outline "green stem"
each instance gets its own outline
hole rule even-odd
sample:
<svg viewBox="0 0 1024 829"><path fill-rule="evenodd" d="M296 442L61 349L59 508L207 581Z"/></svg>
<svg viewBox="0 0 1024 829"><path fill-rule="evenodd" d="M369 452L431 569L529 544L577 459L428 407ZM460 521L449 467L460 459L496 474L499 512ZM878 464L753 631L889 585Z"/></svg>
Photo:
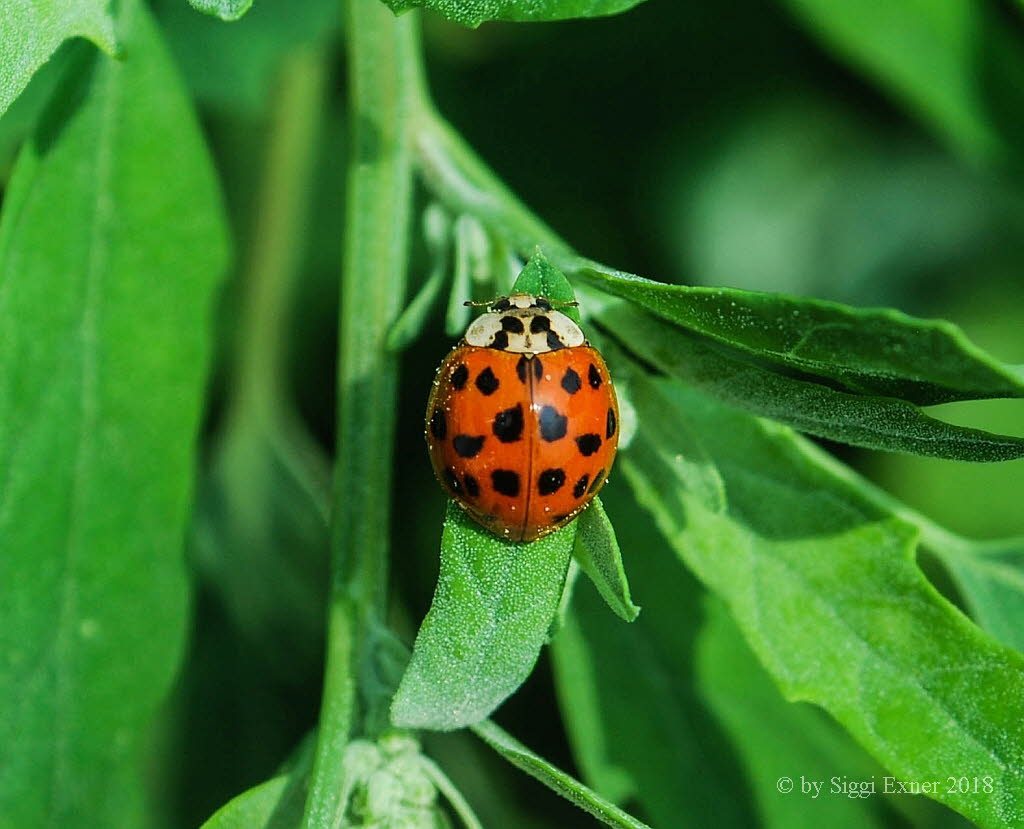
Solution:
<svg viewBox="0 0 1024 829"><path fill-rule="evenodd" d="M409 123L420 84L416 19L412 14L397 18L378 0L347 0L347 20L352 143L349 161L341 300L335 489L333 507L332 568L326 672L315 763L302 826L329 827L337 824L346 805L342 801L344 746L356 728L357 684L362 665L371 657L367 645L384 616L389 535L391 471L397 390L397 363L385 345L404 298L412 191L412 160Z"/></svg>
<svg viewBox="0 0 1024 829"><path fill-rule="evenodd" d="M254 231L251 257L247 265L247 283L240 316L234 411L264 416L280 403L289 305L294 282L298 274L304 225L309 205L309 190L319 134L327 65L319 46L299 50L285 62L280 73Z"/></svg>

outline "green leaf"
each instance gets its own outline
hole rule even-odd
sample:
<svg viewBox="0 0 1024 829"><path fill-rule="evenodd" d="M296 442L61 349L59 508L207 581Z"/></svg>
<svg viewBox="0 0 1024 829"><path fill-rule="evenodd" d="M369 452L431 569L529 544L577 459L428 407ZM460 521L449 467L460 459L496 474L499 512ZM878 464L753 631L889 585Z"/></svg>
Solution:
<svg viewBox="0 0 1024 829"><path fill-rule="evenodd" d="M118 19L126 57L118 62L83 50L68 76L69 86L22 152L7 194L0 226L0 484L0 582L9 588L9 599L0 605L0 709L5 761L0 776L0 812L13 826L146 827L139 755L146 728L170 685L182 652L188 602L182 550L195 471L193 452L206 379L213 300L227 259L226 233L214 174L193 113L149 14L137 0L122 0Z"/></svg>
<svg viewBox="0 0 1024 829"><path fill-rule="evenodd" d="M788 429L725 408L674 383L633 378L630 385L642 426L618 465L681 558L726 602L756 654L788 699L810 701L825 708L900 781L945 781L950 774L992 779L993 793L962 794L942 786L933 796L986 828L1024 823L1024 731L1024 658L980 631L929 584L913 560L919 530L889 510L864 482ZM716 465L725 487L726 505L706 502L674 462L687 446L650 438L645 425L654 422L684 424Z"/></svg>
<svg viewBox="0 0 1024 829"><path fill-rule="evenodd" d="M485 720L473 726L473 731L483 740L508 761L581 808L608 826L632 829L645 829L646 825L597 794L520 743L490 720Z"/></svg>
<svg viewBox="0 0 1024 829"><path fill-rule="evenodd" d="M512 289L512 293L523 293L544 297L554 302L559 310L579 324L581 320L578 309L575 305L567 304L558 307L556 303L575 303L575 294L571 285L563 273L551 264L538 247L516 279Z"/></svg>
<svg viewBox="0 0 1024 829"><path fill-rule="evenodd" d="M621 304L603 309L599 320L616 338L642 360L724 402L773 419L810 434L866 448L968 461L1000 461L1024 457L1024 439L958 426L929 417L912 404L891 398L864 396L838 391L825 385L772 372L704 342L637 309Z"/></svg>
<svg viewBox="0 0 1024 829"><path fill-rule="evenodd" d="M254 0L189 0L190 5L199 12L216 17L223 21L230 22L238 20L250 10Z"/></svg>
<svg viewBox="0 0 1024 829"><path fill-rule="evenodd" d="M1024 652L1024 539L1019 538L988 542L971 542L964 539L954 539L952 543L929 543L926 547L940 558L950 572L972 615L980 625L1006 644Z"/></svg>
<svg viewBox="0 0 1024 829"><path fill-rule="evenodd" d="M547 21L605 16L620 13L637 5L644 0L382 0L397 14L416 8L425 8L435 11L448 19L474 28L486 21Z"/></svg>
<svg viewBox="0 0 1024 829"><path fill-rule="evenodd" d="M327 0L260 0L239 20L229 26L214 17L196 13L184 0L154 0L153 5L176 58L189 85L198 99L223 114L263 115L265 111L282 62L303 47L315 48L326 41L338 28L341 4Z"/></svg>
<svg viewBox="0 0 1024 829"><path fill-rule="evenodd" d="M577 521L533 543L504 541L476 524L453 502L449 502L442 538L440 572L433 602L417 636L411 661L392 704L392 721L399 726L451 730L481 721L517 689L532 671L559 603L576 533Z"/></svg>
<svg viewBox="0 0 1024 829"><path fill-rule="evenodd" d="M696 653L700 689L703 697L727 730L745 764L760 813L758 825L769 829L816 829L822 825L865 829L890 825L878 799L883 795L858 797L832 791L832 778L855 785L864 781L878 781L882 775L878 766L819 710L805 703L787 703L759 664L721 601L708 601L708 620L698 639ZM778 782L785 777L795 782L795 791L780 794ZM817 792L803 793L800 785L809 780L821 785Z"/></svg>
<svg viewBox="0 0 1024 829"><path fill-rule="evenodd" d="M595 499L579 518L575 544L573 548L573 555L610 608L625 621L632 622L640 612L640 608L632 603L630 591L614 529L599 498Z"/></svg>
<svg viewBox="0 0 1024 829"><path fill-rule="evenodd" d="M625 486L609 485L601 494L625 544L637 552L630 565L632 585L644 596L644 612L628 627L610 614L601 599L590 590L576 590L567 624L552 645L552 664L560 707L575 760L588 784L616 803L638 802L654 826L713 826L719 829L745 829L756 824L753 807L738 784L742 771L728 752L726 738L696 694L693 659L694 642L702 621L702 588L681 564ZM682 786L679 781L700 778L701 786Z"/></svg>
<svg viewBox="0 0 1024 829"><path fill-rule="evenodd" d="M1021 369L1005 365L972 344L958 327L942 320L919 320L892 309L858 309L827 301L721 288L691 287L658 283L581 260L577 273L593 286L625 299L670 322L773 364L842 383L851 392L899 398L923 405L963 399L1024 396L1024 374Z"/></svg>
<svg viewBox="0 0 1024 829"><path fill-rule="evenodd" d="M0 83L0 116L4 113L26 86L33 75L53 54L65 39L77 37L87 38L108 54L113 55L117 49L114 33L113 21L107 11L108 0L33 0L30 2L4 2L0 9Z"/></svg>
<svg viewBox="0 0 1024 829"><path fill-rule="evenodd" d="M782 0L785 4L845 60L875 76L883 87L907 102L926 120L950 136L961 149L977 159L1002 154L1005 148L986 111L983 79L977 70L977 53L984 8L967 0L933 3L922 0L849 0L840 4L825 0Z"/></svg>
<svg viewBox="0 0 1024 829"><path fill-rule="evenodd" d="M201 829L262 829L266 827L288 785L288 776L279 776L265 782L235 797L203 823ZM295 816L296 824L301 817L301 808Z"/></svg>

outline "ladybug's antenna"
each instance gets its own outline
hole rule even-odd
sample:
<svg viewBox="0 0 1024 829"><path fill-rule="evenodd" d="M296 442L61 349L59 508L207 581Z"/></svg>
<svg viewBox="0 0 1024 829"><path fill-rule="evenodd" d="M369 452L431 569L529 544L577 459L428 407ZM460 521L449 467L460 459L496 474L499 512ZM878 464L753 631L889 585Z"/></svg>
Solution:
<svg viewBox="0 0 1024 829"><path fill-rule="evenodd" d="M579 302L574 300L572 301L567 301L551 299L548 299L549 304L554 308L573 307L579 307Z"/></svg>
<svg viewBox="0 0 1024 829"><path fill-rule="evenodd" d="M486 301L466 301L462 304L467 307L489 307L495 303L498 298L496 298Z"/></svg>

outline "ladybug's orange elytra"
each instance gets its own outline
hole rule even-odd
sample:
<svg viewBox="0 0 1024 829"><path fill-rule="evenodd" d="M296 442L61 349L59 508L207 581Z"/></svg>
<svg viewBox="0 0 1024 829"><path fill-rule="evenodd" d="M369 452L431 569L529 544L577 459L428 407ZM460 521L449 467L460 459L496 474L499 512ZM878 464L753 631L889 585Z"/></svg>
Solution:
<svg viewBox="0 0 1024 829"><path fill-rule="evenodd" d="M619 414L614 390L604 359L586 341L578 325L538 296L518 294L496 300L488 311L471 324L464 338L441 363L427 408L425 433L434 470L445 491L477 522L497 535L516 541L533 541L570 522L589 504L606 480L617 450Z"/></svg>

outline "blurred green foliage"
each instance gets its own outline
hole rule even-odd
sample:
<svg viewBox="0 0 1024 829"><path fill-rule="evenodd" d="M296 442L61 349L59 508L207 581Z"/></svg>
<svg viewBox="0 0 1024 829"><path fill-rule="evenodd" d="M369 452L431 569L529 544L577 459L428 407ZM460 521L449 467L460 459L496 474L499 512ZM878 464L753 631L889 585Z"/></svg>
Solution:
<svg viewBox="0 0 1024 829"><path fill-rule="evenodd" d="M368 133L350 118L343 4L329 0L196 3L233 23L199 14L184 0L154 0L152 31L135 1L70 3L77 15L23 20L0 0L0 45L20 58L0 65L0 227L0 574L11 597L0 699L37 701L33 719L0 714L0 735L33 727L41 751L19 743L0 773L0 826L126 825L197 826L242 792L210 825L296 825L304 807L320 698L328 573L339 279L347 203L342 173L352 137ZM963 826L964 818L924 798L786 800L773 788L778 775L864 778L885 773L961 773L993 764L1002 800L954 797L955 807L985 826L1021 826L1018 656L956 614L913 565L913 535L923 533L923 562L944 594L1005 644L1021 649L1022 600L1024 459L988 464L825 445L882 489L860 488L801 440L715 402L692 387L830 439L899 449L906 436L857 438L863 418L798 404L808 383L834 407L877 340L798 362L785 338L770 348L727 326L708 337L757 354L743 371L774 377L729 400L719 377L738 357L686 332L594 292L610 270L575 273L585 318L622 367L624 401L640 410L638 439L603 494L616 534L603 537L611 601L634 615L614 536L643 614L631 626L612 615L591 585L580 579L553 648L495 718L545 761L488 722L479 729L503 756L617 825L630 825L612 803L655 825ZM1024 254L1020 112L1024 111L1024 24L1019 7L994 1L826 0L532 4L420 3L475 25L486 15L563 17L634 9L612 17L528 25L489 22L472 31L427 11L421 19L430 95L458 133L540 217L583 254L669 284L774 291L951 320L1000 361L1024 364ZM444 503L423 452L421 412L437 362L451 344L442 309L446 279L456 272L449 327L466 318L460 300L507 288L525 253L511 234L489 233L492 217L438 207L427 175L412 200L441 221L433 230L410 223L410 295L435 275L400 327L372 332L404 350L395 363L394 452L369 440L365 460L390 464L390 630L411 645L436 583ZM78 213L112 224L103 274L125 290L95 307L122 350L101 356L111 402L131 411L96 430L116 461L140 477L111 482L98 447L83 471L60 462L75 401L50 369L30 375L31 360L89 359L89 331L56 319L83 258L62 234L87 226ZM458 821L435 810L435 794L453 785L488 826L590 826L591 819L460 732L427 736L407 756L432 759L447 777L422 787L416 758L412 798L431 821ZM117 614L117 638L96 640L91 614L63 617L48 640L66 533L83 538L52 489L80 474L125 505L165 499L170 506L135 516L105 504L86 511L105 539L71 545L80 585L99 584L97 609ZM898 396L931 402L962 379L971 397L988 357L952 369L931 351L905 351ZM965 400L925 410L954 425L1021 437L1021 400ZM81 167L104 123L130 131L108 160L124 185L90 195ZM402 646L375 629L375 700L390 698L407 657ZM47 387L64 405L40 451L25 452L29 405ZM931 719L919 742L882 746L871 730L880 722ZM236 252L215 324L206 324L229 228ZM195 459L186 462L203 389L202 352L217 353ZM352 742L381 761L358 779L358 819L372 813L369 779L386 767L384 747ZM183 93L200 117L224 196L227 227ZM524 674L536 658L551 612L543 607L517 663ZM947 726L969 732L955 761L926 739ZM816 683L822 635L835 644L831 697ZM193 619L186 621L178 553L187 531ZM53 668L52 696L23 681L35 657ZM669 384L629 375L635 357L689 385ZM60 769L91 765L94 777L63 788ZM82 34L119 55L119 64L85 44L61 39ZM898 689L907 707L892 710L873 689ZM729 601L731 613L685 570L681 560ZM821 604L817 586L839 593L848 604ZM1021 371L998 366L1008 394ZM883 659L862 644L886 633ZM769 594L756 615L747 600L760 589ZM105 650L78 656L77 636ZM262 283L285 287L253 305ZM40 185L32 170L40 158L52 164ZM814 699L836 717L783 698ZM187 625L189 644L180 662L175 645ZM362 342L350 327L342 359ZM970 432L936 426L954 444ZM776 489L745 470L772 471ZM29 300L9 287L31 278ZM956 640L966 663L941 650ZM182 504L195 483L192 519Z"/></svg>

